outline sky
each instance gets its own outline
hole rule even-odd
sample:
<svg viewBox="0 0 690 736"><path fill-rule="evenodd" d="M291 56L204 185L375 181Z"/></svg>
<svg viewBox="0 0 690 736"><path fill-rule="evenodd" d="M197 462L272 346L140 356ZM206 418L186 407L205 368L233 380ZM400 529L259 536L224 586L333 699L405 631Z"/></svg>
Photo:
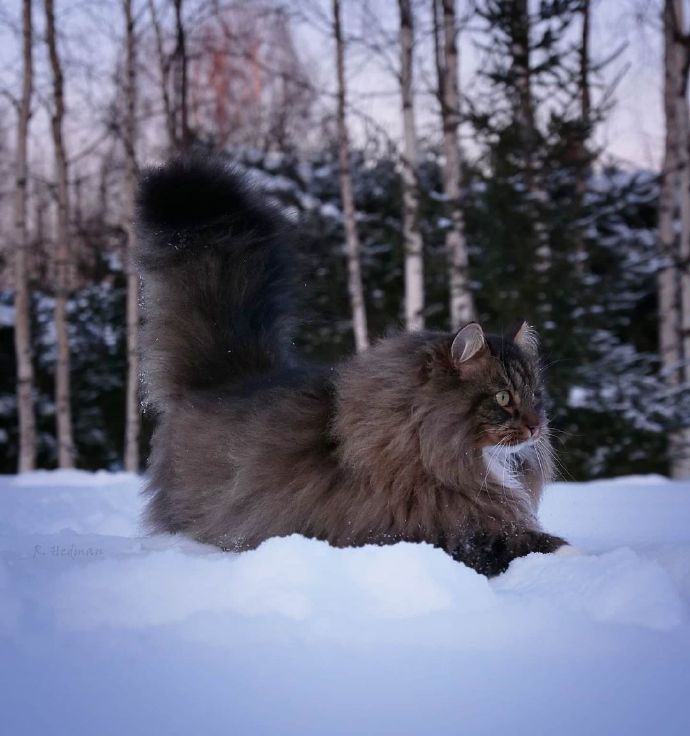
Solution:
<svg viewBox="0 0 690 736"><path fill-rule="evenodd" d="M623 44L623 51L605 70L600 86L607 86L619 79L613 97L615 104L607 120L597 131L597 140L604 152L604 158L614 157L629 167L660 168L663 149L662 75L663 62L658 0L592 0L591 47L594 60L604 59ZM375 59L355 44L349 51L347 68L351 103L374 119L394 138L400 137L400 104L396 81L387 65ZM331 0L314 0L310 3L309 22L298 24L297 31L302 52L327 86L332 83L333 73L332 53L324 30L315 30L313 26L329 16ZM367 3L380 26L394 38L398 19L397 4L391 0L368 0L350 4L345 16L345 30L350 36L372 35L374 23L368 22L361 8ZM422 46L417 55L417 124L421 131L437 129L436 110L428 94L423 91L434 83L431 50ZM461 88L470 94L476 79L477 65L482 62L471 30L460 34L459 40ZM429 24L429 17L419 16L420 36ZM361 134L362 122L351 120L356 135ZM472 143L466 130L463 140L465 147L471 149ZM457 6L460 13L467 3L459 0ZM398 62L393 49L392 62ZM417 3L423 9L428 3Z"/></svg>
<svg viewBox="0 0 690 736"><path fill-rule="evenodd" d="M620 77L614 96L615 104L607 120L596 133L605 158L611 156L632 167L659 169L663 147L661 30L658 11L660 0L592 0L592 55L599 60L624 43L624 50L605 70L604 85ZM71 134L77 149L87 148L94 139L101 119L94 123L99 102L107 95L122 29L120 3L97 0L63 0L57 4L62 22L64 53L74 61L70 74L79 74L78 90L68 77ZM397 85L391 68L398 60L395 46L388 53L389 63L362 46L361 38L370 41L384 34L395 40L397 29L397 4L392 0L344 0L344 23L347 36L357 39L348 48L347 65L350 103L357 113L349 116L354 138L361 140L372 123L396 140L400 135L400 103ZM298 48L313 75L317 87L330 93L334 91L334 48L328 33L332 0L300 0L289 7L297 9L294 30ZM420 133L438 135L437 111L429 91L434 82L431 49L421 40L416 58L417 122ZM18 22L19 1L12 8L0 5L0 92L9 91L16 95L20 56L16 38L7 25ZM459 38L461 87L471 95L481 57L476 45L476 36L467 30ZM34 126L34 144L43 148L46 135L36 115ZM419 12L419 37L430 27L428 13ZM471 157L472 145L470 131L464 130L462 144ZM39 89L44 51L37 47ZM35 12L39 34L42 23L42 10L38 2ZM429 4L420 0L417 6L424 12ZM6 137L14 138L6 119ZM458 0L458 9L466 8L466 0Z"/></svg>

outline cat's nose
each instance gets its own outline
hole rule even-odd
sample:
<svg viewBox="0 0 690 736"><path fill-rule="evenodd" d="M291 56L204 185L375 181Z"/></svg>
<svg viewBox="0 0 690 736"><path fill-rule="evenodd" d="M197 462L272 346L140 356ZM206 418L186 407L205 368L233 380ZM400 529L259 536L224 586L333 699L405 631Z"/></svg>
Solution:
<svg viewBox="0 0 690 736"><path fill-rule="evenodd" d="M523 424L528 433L530 438L533 438L537 436L539 432L540 424L539 417L530 412L522 415Z"/></svg>

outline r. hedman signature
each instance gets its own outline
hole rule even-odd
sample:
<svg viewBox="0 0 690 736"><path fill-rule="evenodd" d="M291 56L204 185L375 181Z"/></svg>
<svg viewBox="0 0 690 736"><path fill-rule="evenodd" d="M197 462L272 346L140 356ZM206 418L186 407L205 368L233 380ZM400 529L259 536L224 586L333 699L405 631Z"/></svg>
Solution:
<svg viewBox="0 0 690 736"><path fill-rule="evenodd" d="M72 544L67 546L57 545L46 546L40 545L34 545L33 559L48 557L56 557L73 559L102 557L104 553L103 548L93 547L82 547Z"/></svg>

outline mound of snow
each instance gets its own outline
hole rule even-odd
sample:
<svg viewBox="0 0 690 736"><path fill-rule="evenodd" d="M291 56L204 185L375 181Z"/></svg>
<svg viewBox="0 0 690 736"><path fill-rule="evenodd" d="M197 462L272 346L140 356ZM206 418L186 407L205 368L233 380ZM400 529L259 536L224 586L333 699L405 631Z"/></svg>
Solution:
<svg viewBox="0 0 690 736"><path fill-rule="evenodd" d="M177 536L147 536L141 526L141 480L131 475L69 471L0 478L0 705L7 734L231 733L250 734L425 734L439 731L489 735L507 729L516 734L690 734L687 691L690 654L690 486L655 477L551 486L545 497L542 520L549 530L566 537L582 551L578 556L533 555L514 561L506 573L490 581L426 544L334 550L325 543L296 536L268 541L252 552L231 555Z"/></svg>
<svg viewBox="0 0 690 736"><path fill-rule="evenodd" d="M496 591L513 593L548 603L554 610L565 609L581 612L595 620L634 624L651 628L668 629L679 625L683 618L683 605L667 573L659 564L642 558L626 547L600 555L563 559L556 555L544 556L537 560L534 555L514 561L507 572L495 582Z"/></svg>

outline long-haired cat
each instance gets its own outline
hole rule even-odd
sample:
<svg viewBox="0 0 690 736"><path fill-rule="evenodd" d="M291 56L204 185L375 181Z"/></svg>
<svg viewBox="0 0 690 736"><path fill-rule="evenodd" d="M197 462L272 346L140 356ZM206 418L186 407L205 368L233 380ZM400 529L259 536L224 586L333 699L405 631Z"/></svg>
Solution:
<svg viewBox="0 0 690 736"><path fill-rule="evenodd" d="M332 369L309 368L293 354L290 324L291 250L281 217L220 160L188 155L145 174L138 200L139 258L145 289L144 361L148 400L159 414L150 462L148 519L156 531L178 532L232 551L251 549L270 537L297 533L339 546L394 543L398 541L429 542L485 575L503 572L512 559L533 552L553 552L566 542L541 530L537 517L538 502L551 468L535 333L525 324L511 338L488 335L474 322L454 333L424 332L385 338L367 351Z"/></svg>

